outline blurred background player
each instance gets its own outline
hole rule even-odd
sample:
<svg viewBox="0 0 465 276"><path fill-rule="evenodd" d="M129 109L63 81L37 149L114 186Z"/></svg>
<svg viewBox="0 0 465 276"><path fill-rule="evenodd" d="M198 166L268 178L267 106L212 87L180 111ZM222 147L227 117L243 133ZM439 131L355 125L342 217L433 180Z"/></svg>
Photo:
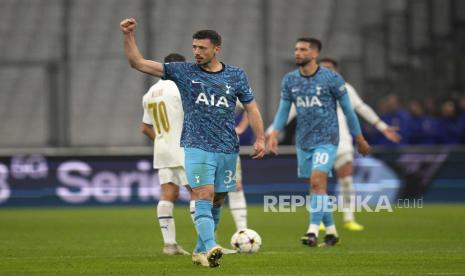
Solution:
<svg viewBox="0 0 465 276"><path fill-rule="evenodd" d="M337 109L339 132L339 143L334 166L343 198L343 214L344 228L353 231L360 231L364 229L363 225L358 224L355 220L353 209L355 205L354 200L355 192L353 186L353 159L354 151L352 137L348 129L347 122L340 104L338 104ZM395 128L389 126L381 120L377 114L362 100L352 85L346 82L345 84L350 101L355 112L376 128L389 140L395 143L399 142L401 138ZM319 65L338 73L338 62L334 59L327 57L320 59Z"/></svg>
<svg viewBox="0 0 465 276"><path fill-rule="evenodd" d="M247 209L246 200L242 184L242 170L241 159L238 154L236 169L236 191L228 192L229 206L234 221L236 226L236 231L242 230L247 228ZM236 107L236 117L238 122L235 128L235 131L238 136L241 136L244 132L248 130L249 123L246 115L243 111L243 106L238 100ZM241 137L240 143L242 144L243 142Z"/></svg>
<svg viewBox="0 0 465 276"><path fill-rule="evenodd" d="M193 191L193 198L195 202L195 222L198 235L197 245L193 254L193 261L196 262L196 254L207 251L207 258L210 267L217 267L224 250L216 243L215 232L220 219L221 207L227 192L236 190L235 172L239 146L237 136L234 129L234 111L237 98L243 103L256 138L252 158L261 159L265 152L263 122L245 73L242 69L221 63L217 58L221 48L221 36L214 30L201 30L193 34L192 50L197 63L162 63L145 59L140 52L135 41L134 32L136 25L135 18L124 19L120 24L124 37L125 52L131 66L142 72L174 81L180 90L185 114L185 118L181 138L181 144L184 148L186 174Z"/></svg>
<svg viewBox="0 0 465 276"><path fill-rule="evenodd" d="M167 255L191 255L177 244L176 238L175 223L173 212L174 202L179 198L179 186L189 187L184 169L184 152L179 143L181 135L184 114L179 91L175 83L168 80L159 80L143 97L143 105L144 111L142 128L142 132L154 142L154 158L153 162L154 168L158 170L159 181L161 186L161 196L157 206L157 215L164 242L163 253ZM174 53L165 57L164 62L182 62L186 60L182 55Z"/></svg>
<svg viewBox="0 0 465 276"><path fill-rule="evenodd" d="M299 38L296 43L294 54L298 69L288 73L283 78L281 88L281 99L278 110L273 123L273 130L269 136L268 147L273 153L277 154L278 145L277 136L286 124L292 103L296 106L297 114L297 141L298 177L303 178L308 178L311 186L310 215L310 223L306 234L301 239L303 244L313 247L318 245L317 239L320 225L322 221L326 228L326 235L324 241L320 246L334 246L340 241L334 224L333 215L329 205L327 191L327 177L331 170L335 160L339 138L337 112L337 102L339 102L348 121L352 134L356 137L357 147L360 152L365 155L369 152L370 148L362 135L360 126L351 104L343 78L337 73L328 69L318 66L317 61L322 45L318 39L312 38Z"/></svg>

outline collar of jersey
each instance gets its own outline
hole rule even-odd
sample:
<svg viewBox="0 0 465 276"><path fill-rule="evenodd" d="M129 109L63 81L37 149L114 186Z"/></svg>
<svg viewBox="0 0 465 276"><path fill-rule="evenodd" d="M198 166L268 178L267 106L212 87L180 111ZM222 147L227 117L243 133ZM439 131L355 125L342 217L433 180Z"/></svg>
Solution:
<svg viewBox="0 0 465 276"><path fill-rule="evenodd" d="M209 71L207 71L199 65L197 64L198 67L204 72L210 74L216 74L220 73L224 71L226 66L223 62L219 62L222 64L222 69L218 71L213 72Z"/></svg>
<svg viewBox="0 0 465 276"><path fill-rule="evenodd" d="M301 77L309 78L313 77L319 72L320 68L320 66L318 66L317 69L313 74L309 75L303 75L299 69L298 68L299 74Z"/></svg>

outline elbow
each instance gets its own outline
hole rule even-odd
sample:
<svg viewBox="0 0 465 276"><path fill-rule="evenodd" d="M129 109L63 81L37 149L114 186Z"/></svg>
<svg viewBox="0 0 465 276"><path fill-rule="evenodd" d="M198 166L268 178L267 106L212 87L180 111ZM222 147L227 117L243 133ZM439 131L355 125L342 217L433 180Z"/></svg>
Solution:
<svg viewBox="0 0 465 276"><path fill-rule="evenodd" d="M141 133L144 135L148 135L148 133L145 127L143 125L141 128Z"/></svg>
<svg viewBox="0 0 465 276"><path fill-rule="evenodd" d="M131 67L132 68L137 70L139 67L139 65L137 61L130 59L129 60L129 64Z"/></svg>

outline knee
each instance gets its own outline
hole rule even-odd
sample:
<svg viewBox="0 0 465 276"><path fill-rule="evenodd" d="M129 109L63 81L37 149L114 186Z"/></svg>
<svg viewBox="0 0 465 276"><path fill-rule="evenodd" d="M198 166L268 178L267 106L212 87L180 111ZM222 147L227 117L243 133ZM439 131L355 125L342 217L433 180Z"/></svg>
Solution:
<svg viewBox="0 0 465 276"><path fill-rule="evenodd" d="M213 191L207 190L209 189L201 189L196 191L194 189L195 198L198 200L213 200L214 195Z"/></svg>
<svg viewBox="0 0 465 276"><path fill-rule="evenodd" d="M170 202L175 202L179 196L179 190L177 189L165 189L163 190L162 191L161 200L172 201Z"/></svg>
<svg viewBox="0 0 465 276"><path fill-rule="evenodd" d="M318 176L316 176L312 175L310 182L312 191L318 193L325 192L326 188L326 184L324 179Z"/></svg>
<svg viewBox="0 0 465 276"><path fill-rule="evenodd" d="M216 193L214 198L213 205L214 203L214 207L218 207L223 205L225 200L225 198L227 194L228 193Z"/></svg>

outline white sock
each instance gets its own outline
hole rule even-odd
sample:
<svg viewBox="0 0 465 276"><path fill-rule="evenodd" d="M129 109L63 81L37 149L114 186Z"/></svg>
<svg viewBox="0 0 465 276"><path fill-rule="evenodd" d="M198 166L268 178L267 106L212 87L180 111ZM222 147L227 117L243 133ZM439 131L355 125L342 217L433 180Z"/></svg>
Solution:
<svg viewBox="0 0 465 276"><path fill-rule="evenodd" d="M165 244L176 244L175 229L175 224L173 216L172 217L173 212L173 208L174 204L169 201L159 201L157 208L157 214L162 234L163 238Z"/></svg>
<svg viewBox="0 0 465 276"><path fill-rule="evenodd" d="M353 180L352 176L348 176L343 178L339 179L340 186L343 199L343 218L344 222L349 222L354 220L354 216L355 202L354 203L355 192L353 188Z"/></svg>
<svg viewBox="0 0 465 276"><path fill-rule="evenodd" d="M311 233L315 234L316 237L318 237L319 232L319 228L320 226L316 224L310 224L308 228L307 233Z"/></svg>
<svg viewBox="0 0 465 276"><path fill-rule="evenodd" d="M229 200L229 206L234 220L236 225L236 229L239 230L246 229L247 227L247 216L246 201L243 190L239 191L233 192L228 192Z"/></svg>
<svg viewBox="0 0 465 276"><path fill-rule="evenodd" d="M190 215L192 220L195 226L195 200L191 200L189 206Z"/></svg>
<svg viewBox="0 0 465 276"><path fill-rule="evenodd" d="M326 235L332 235L330 234L337 236L338 236L335 224L334 224L330 226L325 228Z"/></svg>

